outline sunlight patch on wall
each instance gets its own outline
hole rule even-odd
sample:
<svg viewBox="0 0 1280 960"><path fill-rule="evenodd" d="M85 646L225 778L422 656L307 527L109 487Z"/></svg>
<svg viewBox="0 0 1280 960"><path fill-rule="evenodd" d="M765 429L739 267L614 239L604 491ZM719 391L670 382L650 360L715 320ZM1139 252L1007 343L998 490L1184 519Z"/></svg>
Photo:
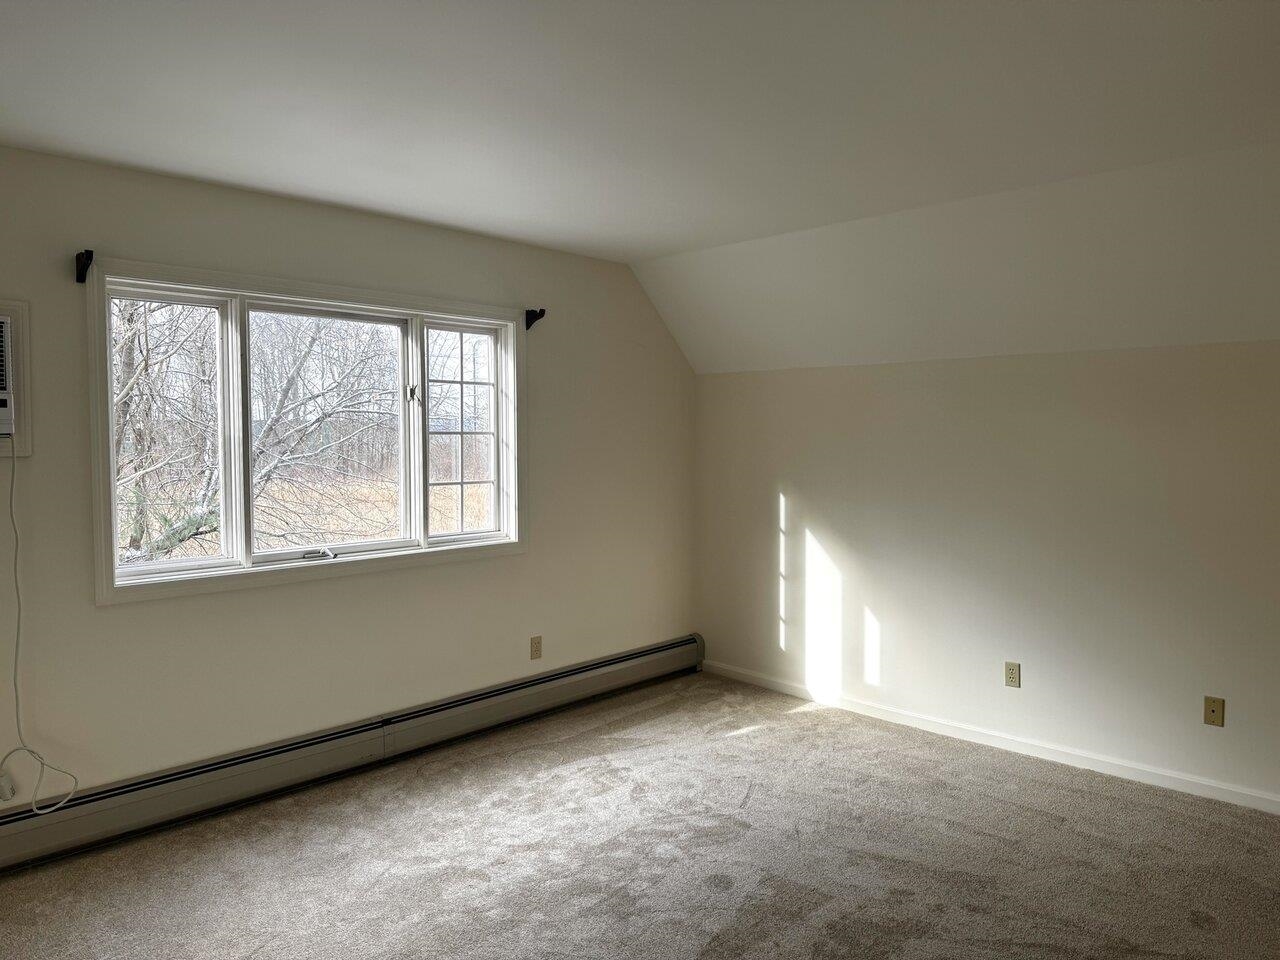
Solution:
<svg viewBox="0 0 1280 960"><path fill-rule="evenodd" d="M805 530L805 585L805 686L815 701L826 704L838 703L842 690L842 579L839 569L810 530Z"/></svg>
<svg viewBox="0 0 1280 960"><path fill-rule="evenodd" d="M779 555L778 608L779 614L778 621L778 645L781 650L786 651L786 629L787 625L786 616L786 547L787 525L787 502L785 494L779 492L778 522L779 530Z"/></svg>

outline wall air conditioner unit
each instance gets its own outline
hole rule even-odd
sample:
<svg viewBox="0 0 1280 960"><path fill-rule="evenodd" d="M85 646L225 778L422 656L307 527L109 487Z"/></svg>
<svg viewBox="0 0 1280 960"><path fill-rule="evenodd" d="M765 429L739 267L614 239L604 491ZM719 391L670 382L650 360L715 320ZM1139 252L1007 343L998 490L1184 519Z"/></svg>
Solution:
<svg viewBox="0 0 1280 960"><path fill-rule="evenodd" d="M15 365L12 355L13 351L13 323L9 317L0 316L0 436L12 437L14 433L14 384L13 369Z"/></svg>
<svg viewBox="0 0 1280 960"><path fill-rule="evenodd" d="M22 301L0 299L0 458L7 459L12 455L24 457L31 455L31 410L28 401L29 394L28 305Z"/></svg>

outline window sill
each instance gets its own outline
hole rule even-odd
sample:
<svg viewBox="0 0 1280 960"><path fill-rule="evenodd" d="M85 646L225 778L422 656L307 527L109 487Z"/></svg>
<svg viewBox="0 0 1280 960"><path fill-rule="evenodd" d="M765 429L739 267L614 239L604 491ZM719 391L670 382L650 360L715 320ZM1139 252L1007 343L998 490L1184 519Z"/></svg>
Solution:
<svg viewBox="0 0 1280 960"><path fill-rule="evenodd" d="M525 553L525 545L519 540L501 539L495 541L447 544L426 548L418 547L372 554L354 554L323 560L297 560L274 563L269 566L222 568L138 577L116 582L111 570L112 582L100 583L96 603L101 606L137 601L214 593L385 571L403 568L479 560Z"/></svg>

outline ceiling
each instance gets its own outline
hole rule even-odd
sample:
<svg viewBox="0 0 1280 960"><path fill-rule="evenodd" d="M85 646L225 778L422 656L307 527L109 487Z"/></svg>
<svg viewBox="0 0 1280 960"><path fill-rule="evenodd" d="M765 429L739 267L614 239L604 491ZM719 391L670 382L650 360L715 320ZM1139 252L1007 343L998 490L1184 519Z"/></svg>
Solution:
<svg viewBox="0 0 1280 960"><path fill-rule="evenodd" d="M697 373L709 373L1038 353L1148 347L1280 338L1280 144L1221 151L664 257L633 268Z"/></svg>
<svg viewBox="0 0 1280 960"><path fill-rule="evenodd" d="M0 142L361 207L631 263L663 256L1280 138L1280 4L1267 2L967 0L963 3L667 0L222 0L206 3L165 0L0 0Z"/></svg>

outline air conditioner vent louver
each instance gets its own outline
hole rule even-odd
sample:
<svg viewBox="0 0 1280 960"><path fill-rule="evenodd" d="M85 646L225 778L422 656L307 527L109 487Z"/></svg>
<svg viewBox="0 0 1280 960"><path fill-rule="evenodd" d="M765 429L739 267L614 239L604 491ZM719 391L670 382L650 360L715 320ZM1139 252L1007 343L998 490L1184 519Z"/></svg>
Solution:
<svg viewBox="0 0 1280 960"><path fill-rule="evenodd" d="M0 316L0 437L12 438L14 434L14 403L12 373L15 359L12 355L13 342L12 329L12 320L8 317Z"/></svg>
<svg viewBox="0 0 1280 960"><path fill-rule="evenodd" d="M0 318L0 392L7 392L9 388L9 355L9 321L5 318Z"/></svg>

